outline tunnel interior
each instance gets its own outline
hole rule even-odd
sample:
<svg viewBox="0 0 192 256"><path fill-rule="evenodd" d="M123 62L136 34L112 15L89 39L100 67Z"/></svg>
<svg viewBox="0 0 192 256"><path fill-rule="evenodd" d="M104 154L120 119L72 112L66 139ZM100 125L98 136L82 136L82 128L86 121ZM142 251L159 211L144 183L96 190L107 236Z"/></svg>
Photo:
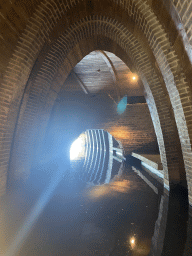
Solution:
<svg viewBox="0 0 192 256"><path fill-rule="evenodd" d="M8 246L7 255L86 255L147 255L150 250L151 239L154 232L154 226L157 219L162 187L155 193L131 168L130 156L132 151L150 153L159 153L157 141L147 105L144 99L142 90L138 80L132 82L136 86L131 85L131 77L134 76L123 62L113 54L108 52L116 67L120 70L118 83L121 88L121 96L114 89L114 83L109 72L109 68L97 52L93 52L82 60L71 72L65 82L54 104L41 147L33 157L33 161L29 174L21 179L10 180L9 192L4 201L4 228L9 238L6 242ZM97 133L97 138L103 134L105 149L101 144L101 163L103 160L102 171L97 166L97 154L90 150L89 160L84 171L82 162L76 161L70 161L70 147L79 136L85 135L85 130L88 134ZM122 114L118 114L118 103L126 92L128 99L126 109ZM129 76L131 89L129 91L128 85L122 80ZM83 90L76 75L86 87L87 93ZM111 163L110 179L107 179L107 172ZM97 170L101 171L99 180L96 178ZM97 76L92 84L88 80L93 80L94 72ZM122 158L117 157L121 146ZM12 228L10 224L19 220ZM103 76L108 82L102 81ZM87 72L83 76L80 72ZM109 147L110 140L113 146ZM13 199L17 200L15 205ZM98 149L98 145L94 147Z"/></svg>
<svg viewBox="0 0 192 256"><path fill-rule="evenodd" d="M0 254L8 256L15 255L146 255L154 256L167 255L191 255L192 203L191 175L192 169L192 154L191 150L192 122L191 86L192 68L191 46L192 42L191 9L192 3L187 0L105 0L34 0L30 1L22 0L6 1L0 0L0 173L0 224ZM101 134L108 134L108 140L102 140L110 149L103 164L108 170L100 176L96 173L99 154L90 153L91 164L90 171L83 176L95 181L99 177L103 179L103 184L93 184L80 177L85 167L73 168L70 159L70 149L73 142L84 133L89 137L91 148L96 150ZM105 176L111 171L110 182ZM100 157L106 149L101 146ZM124 157L120 157L122 149Z"/></svg>
<svg viewBox="0 0 192 256"><path fill-rule="evenodd" d="M6 255L86 255L149 255L155 231L155 224L158 220L158 216L162 203L167 204L167 198L163 196L163 185L147 175L141 167L140 161L134 159L130 153L159 155L159 148L148 106L144 97L144 91L142 83L129 69L118 57L109 52L104 52L105 56L110 56L114 71L118 70L118 83L114 81L109 67L101 57L101 52L93 51L74 67L67 78L53 106L44 137L37 152L34 152L31 166L25 176L8 179L8 192L2 204L4 210L3 214L4 228L9 239L3 239ZM98 182L91 182L96 180L96 168L97 160L92 151L90 155L91 161L85 169L87 173L83 173L83 163L79 162L75 164L70 161L70 148L74 141L86 131L97 131L95 129L110 134L113 148L118 148L120 142L124 157L119 164L115 159L117 151L112 151L111 178L106 183L110 160L108 135L105 141L107 149L106 156L101 156L101 160L107 158ZM124 98L126 94L126 109L119 114L118 103Z"/></svg>

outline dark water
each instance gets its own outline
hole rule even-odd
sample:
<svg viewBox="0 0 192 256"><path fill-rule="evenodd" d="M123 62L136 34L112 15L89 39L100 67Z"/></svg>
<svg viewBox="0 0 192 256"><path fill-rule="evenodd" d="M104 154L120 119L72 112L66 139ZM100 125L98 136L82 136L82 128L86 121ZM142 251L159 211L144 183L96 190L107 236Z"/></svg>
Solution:
<svg viewBox="0 0 192 256"><path fill-rule="evenodd" d="M117 177L111 183L99 186L89 186L71 173L68 168L62 173L60 172L61 166L55 161L43 167L38 167L26 181L20 181L20 185L8 195L2 199L1 208L0 255L41 256L54 256L58 255L69 256L86 256L97 255L101 256L136 255L148 255L150 250L151 238L153 234L155 222L158 214L158 208L159 196L132 170L131 166L124 167L124 171L122 177Z"/></svg>

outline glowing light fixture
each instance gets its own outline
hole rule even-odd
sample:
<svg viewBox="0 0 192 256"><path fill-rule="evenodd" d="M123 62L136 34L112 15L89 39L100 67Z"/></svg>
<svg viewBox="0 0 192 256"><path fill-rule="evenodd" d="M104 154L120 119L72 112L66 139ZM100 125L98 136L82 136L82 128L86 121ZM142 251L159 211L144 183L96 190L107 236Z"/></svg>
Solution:
<svg viewBox="0 0 192 256"><path fill-rule="evenodd" d="M129 240L131 248L133 250L136 246L135 237L133 237Z"/></svg>
<svg viewBox="0 0 192 256"><path fill-rule="evenodd" d="M132 81L136 82L138 79L138 78L137 74L132 74Z"/></svg>
<svg viewBox="0 0 192 256"><path fill-rule="evenodd" d="M77 160L81 157L83 156L85 148L85 143L84 138L80 136L80 137L73 142L70 149L70 160Z"/></svg>
<svg viewBox="0 0 192 256"><path fill-rule="evenodd" d="M135 243L135 239L133 237L131 240L131 244L134 244Z"/></svg>

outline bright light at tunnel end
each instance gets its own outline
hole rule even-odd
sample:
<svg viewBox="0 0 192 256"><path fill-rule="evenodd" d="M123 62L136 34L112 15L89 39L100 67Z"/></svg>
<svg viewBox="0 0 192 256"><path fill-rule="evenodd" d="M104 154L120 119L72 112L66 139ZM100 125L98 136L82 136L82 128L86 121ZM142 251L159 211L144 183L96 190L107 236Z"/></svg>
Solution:
<svg viewBox="0 0 192 256"><path fill-rule="evenodd" d="M71 146L70 151L70 160L77 160L80 156L82 153L84 149L84 141L82 137L80 137L74 141Z"/></svg>

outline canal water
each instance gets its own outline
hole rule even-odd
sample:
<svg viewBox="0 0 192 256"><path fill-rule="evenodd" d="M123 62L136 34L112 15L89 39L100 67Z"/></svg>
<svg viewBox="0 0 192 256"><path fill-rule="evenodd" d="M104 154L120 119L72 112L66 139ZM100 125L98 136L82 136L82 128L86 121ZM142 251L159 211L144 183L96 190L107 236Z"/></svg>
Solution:
<svg viewBox="0 0 192 256"><path fill-rule="evenodd" d="M124 164L122 176L117 176L108 184L94 186L83 181L72 174L70 168L65 167L65 171L61 174L62 165L58 165L59 161L56 160L44 166L40 166L33 170L32 175L26 181L20 181L20 185L3 198L1 202L1 210L0 255L31 256L90 256L94 255L105 256L123 256L127 255L142 256L148 255L150 250L151 240L158 215L158 211L160 198L160 193L144 181L140 172L131 166Z"/></svg>

